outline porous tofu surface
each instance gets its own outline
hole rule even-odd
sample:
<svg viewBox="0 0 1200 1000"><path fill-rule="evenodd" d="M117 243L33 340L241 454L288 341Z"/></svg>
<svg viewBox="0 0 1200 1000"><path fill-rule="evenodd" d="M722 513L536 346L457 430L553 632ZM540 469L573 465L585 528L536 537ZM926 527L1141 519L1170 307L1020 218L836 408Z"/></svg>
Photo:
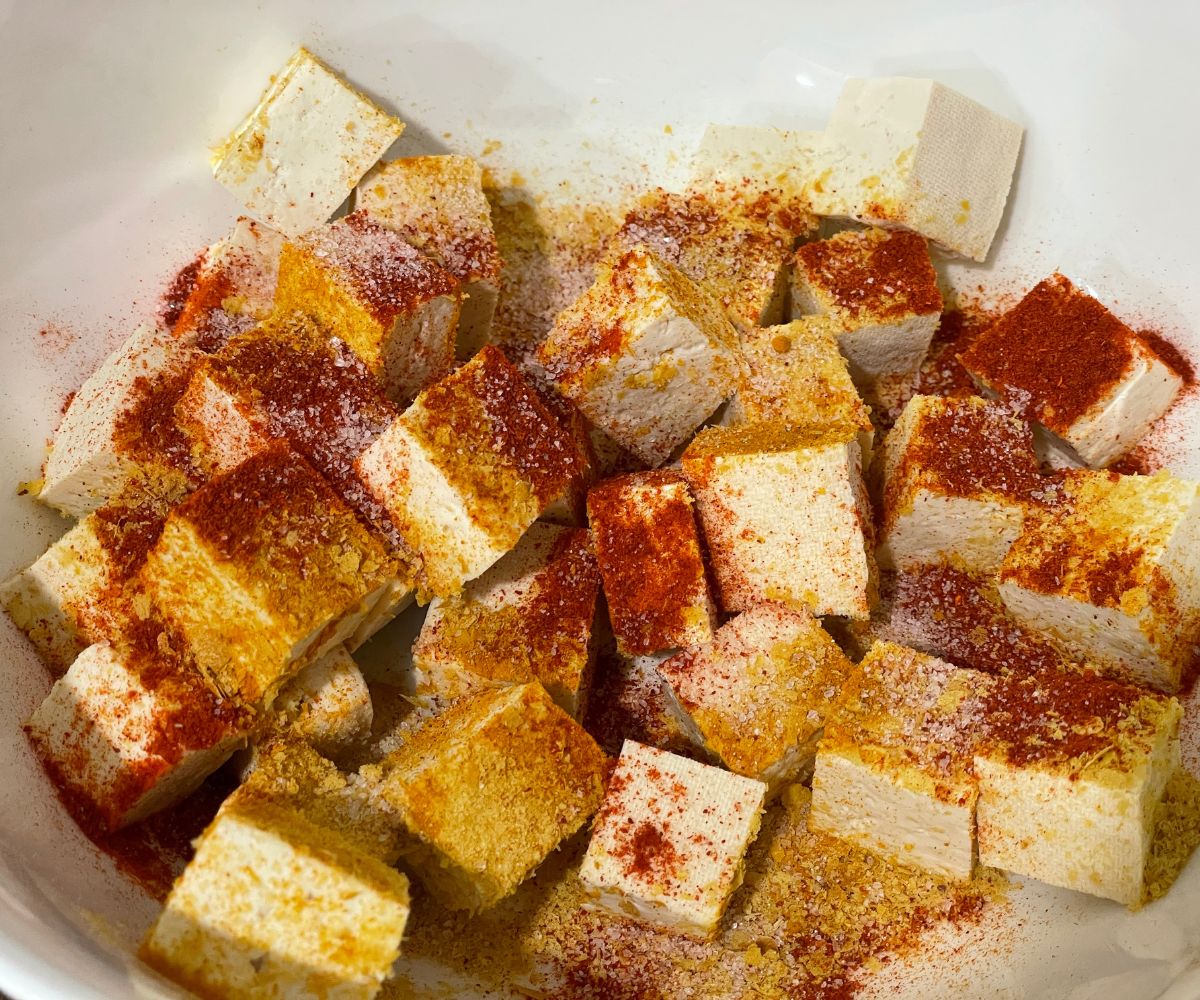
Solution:
<svg viewBox="0 0 1200 1000"><path fill-rule="evenodd" d="M480 910L509 895L561 842L582 828L601 803L606 757L586 731L557 706L537 681L474 695L463 700L419 729L402 748L385 760L381 794L398 809L414 841L404 852L414 872L443 904L454 909Z"/></svg>
<svg viewBox="0 0 1200 1000"><path fill-rule="evenodd" d="M1005 399L1029 420L1034 421L1067 443L1087 465L1103 468L1134 447L1153 423L1166 411L1182 387L1182 379L1152 348L1096 298L1079 289L1066 277L1058 273L1037 284L1022 300L970 344L959 360L980 384Z"/></svg>
<svg viewBox="0 0 1200 1000"><path fill-rule="evenodd" d="M324 223L367 171L402 133L404 125L349 85L307 50L301 47L274 77L255 108L213 153L213 176L257 219L294 238Z"/></svg>
<svg viewBox="0 0 1200 1000"><path fill-rule="evenodd" d="M595 282L580 298L559 315L550 334L538 349L539 361L559 391L572 400L592 423L649 465L660 465L735 390L742 368L736 331L720 303L709 291L645 245L637 245L604 259L597 268Z"/></svg>
<svg viewBox="0 0 1200 1000"><path fill-rule="evenodd" d="M621 916L639 917L690 934L707 937L716 931L730 897L742 882L745 853L758 832L766 791L764 783L631 741L626 740L595 822L580 874L596 904Z"/></svg>
<svg viewBox="0 0 1200 1000"><path fill-rule="evenodd" d="M732 771L764 781L773 795L789 782L806 778L811 771L817 741L831 704L853 667L833 640L809 613L765 603L738 615L717 630L714 641L676 654L659 667L701 749L713 754Z"/></svg>
<svg viewBox="0 0 1200 1000"><path fill-rule="evenodd" d="M403 874L360 851L332 831L318 827L286 807L255 799L240 799L225 806L197 843L196 854L168 897L165 908L144 941L139 955L151 966L201 996L269 998L300 995L366 1000L376 996L398 955L409 912L408 882Z"/></svg>
<svg viewBox="0 0 1200 1000"><path fill-rule="evenodd" d="M716 623L716 609L711 596L689 487L678 471L658 470L620 476L593 487L588 496L588 513L610 618L620 652L642 655L711 641Z"/></svg>

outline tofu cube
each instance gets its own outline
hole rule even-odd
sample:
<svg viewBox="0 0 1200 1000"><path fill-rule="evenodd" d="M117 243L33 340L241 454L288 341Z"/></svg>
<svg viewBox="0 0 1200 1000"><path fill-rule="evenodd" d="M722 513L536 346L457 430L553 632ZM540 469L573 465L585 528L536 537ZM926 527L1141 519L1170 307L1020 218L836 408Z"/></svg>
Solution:
<svg viewBox="0 0 1200 1000"><path fill-rule="evenodd" d="M701 938L714 935L730 898L742 881L745 853L759 830L766 789L762 782L626 740L595 822L580 874L595 905L621 916L631 916Z"/></svg>
<svg viewBox="0 0 1200 1000"><path fill-rule="evenodd" d="M678 717L698 748L710 754L730 770L766 783L769 797L778 794L785 785L811 776L818 738L833 699L853 668L840 649L809 613L765 603L742 613L720 627L712 643L679 652L658 669L669 685Z"/></svg>
<svg viewBox="0 0 1200 1000"><path fill-rule="evenodd" d="M215 477L172 510L140 573L141 583L167 620L185 638L215 691L266 708L291 676L350 637L392 581L390 556L310 465L284 445L276 443L228 473Z"/></svg>
<svg viewBox="0 0 1200 1000"><path fill-rule="evenodd" d="M141 948L140 957L153 968L198 995L210 997L257 997L316 996L368 1000L378 994L400 952L401 940L409 914L408 882L403 874L358 850L335 833L314 825L292 810L252 799L227 804L198 841L194 857L176 883Z"/></svg>
<svg viewBox="0 0 1200 1000"><path fill-rule="evenodd" d="M882 502L877 559L884 569L911 569L924 564L951 562L971 572L995 571L1020 530L1025 513L1053 495L1053 480L1040 474L1030 429L1004 405L974 397L951 399L919 395L912 397L884 442L881 452Z"/></svg>
<svg viewBox="0 0 1200 1000"><path fill-rule="evenodd" d="M608 755L618 756L626 739L684 755L696 753L695 746L671 703L670 689L658 668L671 656L670 652L631 657L618 653L612 635L606 635L599 644L597 659L584 725Z"/></svg>
<svg viewBox="0 0 1200 1000"><path fill-rule="evenodd" d="M1024 129L965 96L933 80L893 77L847 80L833 112L822 149L816 154L817 176L809 188L813 211L820 215L850 218L876 225L910 229L953 252L980 262L985 259L1004 212Z"/></svg>
<svg viewBox="0 0 1200 1000"><path fill-rule="evenodd" d="M752 190L776 190L806 198L805 189L811 178L818 154L826 148L822 133L784 130L772 127L708 124L691 160L691 186L702 191L707 186L724 185L735 188L748 187Z"/></svg>
<svg viewBox="0 0 1200 1000"><path fill-rule="evenodd" d="M1200 551L1200 484L1177 479L1165 472L1147 477L1081 470L1065 474L1058 503L1031 514L1000 567L1000 594L1009 612L1030 628L1045 635L1064 652L1118 678L1174 693L1200 639L1200 572L1196 553Z"/></svg>
<svg viewBox="0 0 1200 1000"><path fill-rule="evenodd" d="M255 722L253 715L211 693L185 654L141 638L158 633L142 629L135 640L118 646L105 642L86 647L24 726L38 759L71 811L85 827L113 831L185 799L243 743Z"/></svg>
<svg viewBox="0 0 1200 1000"><path fill-rule="evenodd" d="M738 428L710 428L699 434L682 456L682 470L694 494L717 585L721 607L726 611L743 611L768 600L818 613L866 618L874 599L875 583L871 518L862 478L861 447L854 428L799 429L775 423Z"/></svg>
<svg viewBox="0 0 1200 1000"><path fill-rule="evenodd" d="M297 237L323 224L346 198L362 176L401 134L405 124L377 107L370 99L350 86L304 48L300 48L273 78L256 107L213 153L213 170L216 180L238 199L252 216L290 237Z"/></svg>
<svg viewBox="0 0 1200 1000"><path fill-rule="evenodd" d="M165 496L176 494L195 479L191 442L173 423L173 406L186 385L188 369L196 357L195 349L165 331L146 324L138 329L78 390L60 424L43 470L43 482L37 498L71 517L82 517L116 497L129 492Z"/></svg>
<svg viewBox="0 0 1200 1000"><path fill-rule="evenodd" d="M1182 379L1151 347L1095 298L1077 289L1066 277L1058 273L1038 284L1013 308L973 341L959 359L979 385L1006 400L1027 418L1067 445L1079 458L1075 463L1104 468L1133 448L1156 420L1166 412L1182 388Z"/></svg>
<svg viewBox="0 0 1200 1000"><path fill-rule="evenodd" d="M586 531L536 521L514 548L481 576L467 584L460 595L433 599L412 652L416 699L449 702L477 689L540 681L558 705L570 715L581 719L594 661L592 638L601 582Z"/></svg>
<svg viewBox="0 0 1200 1000"><path fill-rule="evenodd" d="M978 790L970 767L992 678L890 643L876 643L845 685L831 710L816 755L809 829L841 838L896 862L950 878L969 879L975 861L975 813Z"/></svg>
<svg viewBox="0 0 1200 1000"><path fill-rule="evenodd" d="M463 700L421 727L404 746L386 759L381 795L398 809L413 842L404 850L407 863L430 892L445 907L476 911L489 907L513 892L560 843L581 829L602 800L606 757L586 731L553 702L537 681L484 692Z"/></svg>
<svg viewBox="0 0 1200 1000"><path fill-rule="evenodd" d="M538 359L560 392L572 400L590 421L650 466L660 465L735 390L741 367L737 334L717 298L642 244L601 262L594 285L559 316L553 329L538 351Z"/></svg>
<svg viewBox="0 0 1200 1000"><path fill-rule="evenodd" d="M357 212L284 245L281 255L275 305L280 312L303 312L350 347L382 383L388 397L403 407L424 387L448 372L453 364L461 298L458 282L446 269L363 212Z"/></svg>
<svg viewBox="0 0 1200 1000"><path fill-rule="evenodd" d="M487 344L498 294L502 262L483 185L483 173L479 164L469 157L453 155L407 157L378 164L359 182L354 205L437 261L460 282L465 296L458 324L458 357L465 360Z"/></svg>
<svg viewBox="0 0 1200 1000"><path fill-rule="evenodd" d="M1144 901L1146 865L1155 828L1155 816L1168 779L1179 764L1180 706L1176 700L1084 673L1052 674L1001 677L991 695L987 735L975 755L975 769L978 779L977 831L980 863L1137 907Z"/></svg>
<svg viewBox="0 0 1200 1000"><path fill-rule="evenodd" d="M336 756L342 751L366 740L371 734L373 715L372 699L366 681L356 663L344 647L339 646L299 671L282 689L272 705L273 727L298 740L308 743L320 754Z"/></svg>
<svg viewBox="0 0 1200 1000"><path fill-rule="evenodd" d="M528 526L578 477L583 459L574 440L501 351L489 346L460 368L426 391L355 461L356 473L389 515L409 549L421 557L421 585L435 596L452 596L513 548Z"/></svg>
<svg viewBox="0 0 1200 1000"><path fill-rule="evenodd" d="M673 470L656 470L617 477L592 488L588 497L588 514L612 626L620 653L641 655L712 641L717 613L710 592L693 506L694 502L684 477Z"/></svg>

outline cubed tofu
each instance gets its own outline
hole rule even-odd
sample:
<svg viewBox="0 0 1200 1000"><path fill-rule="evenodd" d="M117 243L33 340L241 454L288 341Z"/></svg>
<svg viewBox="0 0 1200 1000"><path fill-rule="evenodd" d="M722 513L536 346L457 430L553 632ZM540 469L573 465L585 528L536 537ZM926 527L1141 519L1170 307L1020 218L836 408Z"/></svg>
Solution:
<svg viewBox="0 0 1200 1000"><path fill-rule="evenodd" d="M454 364L456 332L461 304L460 286L452 274L393 232L376 223L366 212L356 212L284 245L280 259L275 307L281 312L304 312L350 347L382 383L387 396L401 406L407 405L421 389L447 373Z"/></svg>
<svg viewBox="0 0 1200 1000"><path fill-rule="evenodd" d="M657 256L649 247L638 245L601 263L594 283L583 296L558 316L554 328L538 350L539 360L559 391L574 401L587 419L649 465L661 465L735 389L742 367L736 331L718 300L676 267Z"/></svg>
<svg viewBox="0 0 1200 1000"><path fill-rule="evenodd" d="M384 761L380 795L397 808L413 841L404 851L408 866L442 904L453 909L481 910L509 895L563 841L579 830L595 812L603 796L606 757L586 731L554 703L537 681L480 693L462 700L417 730L407 743Z"/></svg>
<svg viewBox="0 0 1200 1000"><path fill-rule="evenodd" d="M809 829L845 839L895 862L950 878L969 879L976 858L974 837L977 788L971 769L991 676L958 667L892 643L876 643L847 682L831 710L816 755Z"/></svg>
<svg viewBox="0 0 1200 1000"><path fill-rule="evenodd" d="M1182 388L1182 379L1151 347L1093 296L1077 289L1067 277L1056 274L1038 284L1020 302L972 342L959 360L983 388L996 394L1072 450L1083 465L1106 467L1135 446L1155 421L1166 412Z"/></svg>
<svg viewBox="0 0 1200 1000"><path fill-rule="evenodd" d="M497 300L502 263L492 223L489 204L483 190L483 174L480 165L469 157L454 155L406 157L379 164L364 177L357 188L355 205L440 263L460 282L465 297L458 323L457 357L466 360L487 343Z"/></svg>
<svg viewBox="0 0 1200 1000"><path fill-rule="evenodd" d="M1058 886L1112 899L1134 907L1143 903L1146 864L1155 828L1155 815L1168 779L1178 766L1180 707L1176 700L1085 673L1046 673L998 679L988 701L987 734L976 753L974 765L978 780L977 831L980 862Z"/></svg>
<svg viewBox="0 0 1200 1000"><path fill-rule="evenodd" d="M281 443L261 451L228 473L215 477L171 511L140 573L141 583L169 622L184 636L215 691L265 708L288 679L351 636L393 580L392 561L383 548L310 465Z"/></svg>
<svg viewBox="0 0 1200 1000"><path fill-rule="evenodd" d="M301 670L281 690L271 707L275 728L285 731L292 737L310 744L319 753L332 757L365 740L371 734L373 715L372 699L366 681L354 660L344 647L337 647Z"/></svg>
<svg viewBox="0 0 1200 1000"><path fill-rule="evenodd" d="M254 715L212 694L186 656L159 645L149 625L123 644L97 643L84 650L26 723L25 731L41 763L73 814L86 825L114 831L182 800L243 745L255 722Z"/></svg>
<svg viewBox="0 0 1200 1000"><path fill-rule="evenodd" d="M302 47L274 77L254 110L213 153L213 175L255 218L294 239L324 223L347 197L362 176L400 135L405 126L348 84Z"/></svg>
<svg viewBox="0 0 1200 1000"><path fill-rule="evenodd" d="M802 194L811 177L817 154L825 148L822 133L787 130L758 126L708 124L691 160L691 184L698 189L720 184L736 187L749 187L753 190L771 189Z"/></svg>
<svg viewBox="0 0 1200 1000"><path fill-rule="evenodd" d="M871 518L862 478L861 447L853 427L802 429L776 423L737 428L710 428L699 434L682 456L682 469L695 497L723 610L746 610L761 602L779 602L821 614L866 618L874 599L875 583Z"/></svg>
<svg viewBox="0 0 1200 1000"><path fill-rule="evenodd" d="M162 911L143 943L139 954L147 964L199 996L218 998L336 997L340 1000L369 1000L377 995L398 956L409 911L408 881L403 874L357 849L334 832L318 827L286 807L259 800L243 800L227 804L197 842L196 853L171 892Z"/></svg>
<svg viewBox="0 0 1200 1000"><path fill-rule="evenodd" d="M613 636L603 636L597 652L597 661L584 724L605 752L614 757L618 756L626 739L683 755L697 754L695 746L671 703L672 695L658 668L671 656L670 652L631 657L618 653Z"/></svg>
<svg viewBox="0 0 1200 1000"><path fill-rule="evenodd" d="M742 881L745 853L759 830L766 792L763 782L626 740L593 827L580 875L594 904L621 916L630 916L696 936L709 937L715 933L730 898Z"/></svg>
<svg viewBox="0 0 1200 1000"><path fill-rule="evenodd" d="M1079 470L1065 474L1058 502L1030 515L1000 567L1000 594L1009 612L1029 627L1045 635L1066 653L1117 677L1171 692L1178 690L1200 633L1200 484L1177 479L1165 472L1150 476L1123 476L1099 471Z"/></svg>
<svg viewBox="0 0 1200 1000"><path fill-rule="evenodd" d="M573 441L581 460L571 481L561 496L542 512L541 520L571 526L586 526L586 502L588 489L601 474L601 459L595 439L602 432L595 431L572 401L556 391L539 377L543 374L535 365L523 369L529 383L546 409L556 416L564 430Z"/></svg>
<svg viewBox="0 0 1200 1000"><path fill-rule="evenodd" d="M838 345L849 363L850 372L860 392L876 407L884 403L888 386L899 378L915 378L939 323L943 302L924 238L911 232L870 229L864 231L848 230L824 240L805 244L796 251L792 281L792 318L813 314L828 315L838 326Z"/></svg>
<svg viewBox="0 0 1200 1000"><path fill-rule="evenodd" d="M716 609L710 593L690 489L681 474L669 469L623 475L595 486L588 495L588 514L614 636L622 654L641 655L710 642L716 625Z"/></svg>
<svg viewBox="0 0 1200 1000"><path fill-rule="evenodd" d="M1022 526L1025 513L1054 496L1053 480L1040 474L1030 428L1002 404L973 397L951 399L920 395L911 398L881 448L882 502L877 559L884 569L910 569L920 565L947 562L973 572L995 571Z"/></svg>
<svg viewBox="0 0 1200 1000"><path fill-rule="evenodd" d="M455 597L433 599L412 653L416 699L448 702L476 689L540 681L561 708L581 719L594 661L592 637L601 582L586 530L538 522L530 526L515 548Z"/></svg>
<svg viewBox="0 0 1200 1000"><path fill-rule="evenodd" d="M832 701L853 668L834 641L807 611L797 611L778 605L764 604L744 612L722 625L712 643L680 652L658 668L669 684L679 719L697 746L734 772L760 780L768 786L768 796L775 796L786 784L810 777L819 736Z"/></svg>
<svg viewBox="0 0 1200 1000"><path fill-rule="evenodd" d="M910 229L949 250L974 260L985 260L1002 216L1017 162L1023 128L934 80L894 77L846 81L813 164L816 177L807 189L816 214L852 219L877 225Z"/></svg>
<svg viewBox="0 0 1200 1000"><path fill-rule="evenodd" d="M436 596L452 596L513 548L528 526L576 480L583 460L575 441L499 349L489 346L460 368L426 391L355 461L357 474L390 516L410 550L420 555L422 587Z"/></svg>
<svg viewBox="0 0 1200 1000"><path fill-rule="evenodd" d="M200 350L210 352L218 350L231 338L252 328L271 314L276 289L279 260L284 241L283 235L267 226L246 217L240 217L230 235L209 247L205 253L193 287L171 332L178 338L191 338Z"/></svg>
<svg viewBox="0 0 1200 1000"><path fill-rule="evenodd" d="M198 356L193 346L147 324L141 327L88 378L73 398L58 429L44 467L38 499L73 517L82 517L116 497L133 492L162 496L171 496L195 480L191 441L175 426L172 407L188 382L188 370Z"/></svg>

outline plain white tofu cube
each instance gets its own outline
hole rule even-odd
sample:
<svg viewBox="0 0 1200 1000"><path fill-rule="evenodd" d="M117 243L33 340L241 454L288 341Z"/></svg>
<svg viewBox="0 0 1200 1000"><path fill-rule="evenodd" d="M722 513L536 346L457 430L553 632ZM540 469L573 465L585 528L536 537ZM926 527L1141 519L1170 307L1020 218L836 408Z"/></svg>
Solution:
<svg viewBox="0 0 1200 1000"><path fill-rule="evenodd" d="M1023 128L934 80L895 77L847 80L824 135L824 148L815 155L817 176L808 191L815 213L913 230L949 250L975 260L985 260L1002 216L1017 162Z"/></svg>
<svg viewBox="0 0 1200 1000"><path fill-rule="evenodd" d="M551 333L539 348L538 358L559 391L573 401L591 422L649 465L658 466L735 390L742 368L736 331L719 302L706 290L644 246L636 246L598 265L596 281L581 298L560 314Z"/></svg>
<svg viewBox="0 0 1200 1000"><path fill-rule="evenodd" d="M290 809L257 799L240 799L227 804L198 841L196 853L168 897L165 907L141 946L140 956L152 967L198 995L212 997L272 997L317 996L351 1000L369 1000L378 994L398 955L409 912L408 882L403 874L363 852L332 831L318 827Z"/></svg>
<svg viewBox="0 0 1200 1000"><path fill-rule="evenodd" d="M324 223L345 199L362 176L400 135L405 126L350 86L302 47L275 77L255 108L213 154L214 177L257 219L294 238Z"/></svg>
<svg viewBox="0 0 1200 1000"><path fill-rule="evenodd" d="M630 916L705 938L715 933L729 900L743 879L745 853L758 832L767 788L762 782L627 740L611 777L579 873L595 905L622 916Z"/></svg>

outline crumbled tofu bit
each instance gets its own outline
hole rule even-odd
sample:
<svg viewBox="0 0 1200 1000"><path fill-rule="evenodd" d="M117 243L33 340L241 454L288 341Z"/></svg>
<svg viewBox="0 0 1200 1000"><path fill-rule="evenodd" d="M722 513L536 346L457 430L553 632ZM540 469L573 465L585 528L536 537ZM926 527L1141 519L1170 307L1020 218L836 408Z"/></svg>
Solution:
<svg viewBox="0 0 1200 1000"><path fill-rule="evenodd" d="M962 880L971 876L975 854L974 832L977 789L971 769L974 751L986 716L984 707L993 678L890 643L876 643L842 688L828 716L816 757L810 825L816 831L838 836L876 852L893 861Z"/></svg>
<svg viewBox="0 0 1200 1000"><path fill-rule="evenodd" d="M256 218L294 239L325 222L345 199L363 175L401 134L405 123L386 113L302 47L270 82L258 105L213 153L213 175Z"/></svg>
<svg viewBox="0 0 1200 1000"><path fill-rule="evenodd" d="M167 498L195 483L197 475L191 441L175 424L172 411L188 380L188 371L198 355L193 346L147 324L141 327L88 378L73 398L58 429L44 467L38 499L72 517L82 517L111 500L134 492Z"/></svg>
<svg viewBox="0 0 1200 1000"><path fill-rule="evenodd" d="M383 384L387 396L403 407L422 389L447 373L453 365L461 298L458 281L446 269L363 212L357 212L284 245L281 255L275 305L280 312L304 312L351 348Z"/></svg>
<svg viewBox="0 0 1200 1000"><path fill-rule="evenodd" d="M959 359L979 384L1002 398L1073 450L1083 465L1106 467L1133 448L1156 420L1166 412L1182 387L1182 378L1152 348L1094 297L1077 289L1065 276L1056 274L1036 285L1018 304L973 341Z"/></svg>
<svg viewBox="0 0 1200 1000"><path fill-rule="evenodd" d="M587 419L649 465L660 465L735 389L742 367L736 331L720 304L708 291L645 246L636 246L605 259L598 267L594 284L558 317L553 330L538 349L538 360L561 393L573 400Z"/></svg>
<svg viewBox="0 0 1200 1000"><path fill-rule="evenodd" d="M465 297L458 325L458 356L465 361L487 343L497 299L502 262L483 185L483 171L477 162L467 157L454 155L408 157L381 163L367 173L356 190L355 208L367 211L370 216L436 260L462 284Z"/></svg>
<svg viewBox="0 0 1200 1000"><path fill-rule="evenodd" d="M279 689L300 669L349 638L392 580L392 561L383 548L310 465L280 442L264 449L228 473L215 477L172 510L139 575L143 585L162 613L187 642L215 690L267 708Z"/></svg>
<svg viewBox="0 0 1200 1000"><path fill-rule="evenodd" d="M980 863L1137 907L1141 905L1156 816L1168 779L1179 764L1178 728L1182 710L1176 700L1086 673L1051 674L998 677L985 699L986 733L973 759L979 785L977 820Z"/></svg>
<svg viewBox="0 0 1200 1000"><path fill-rule="evenodd" d="M271 709L277 727L310 744L320 753L332 756L364 740L371 733L373 712L371 697L367 684L356 663L344 647L338 647L304 668L282 688Z"/></svg>
<svg viewBox="0 0 1200 1000"><path fill-rule="evenodd" d="M360 1000L375 998L398 956L410 906L406 876L359 850L336 833L316 826L286 807L252 798L228 803L198 841L196 853L169 896L164 909L142 944L139 956L151 966L200 996L240 997L323 996Z"/></svg>
<svg viewBox="0 0 1200 1000"><path fill-rule="evenodd" d="M1150 476L1123 476L1103 471L1077 470L1065 473L1056 503L1032 511L1000 567L1000 594L1009 612L1030 628L1043 634L1067 655L1085 661L1118 678L1172 692L1178 690L1200 635L1200 571L1196 553L1200 551L1200 483L1177 479L1165 472Z"/></svg>
<svg viewBox="0 0 1200 1000"><path fill-rule="evenodd" d="M421 560L421 585L436 596L451 596L513 548L527 527L579 477L583 459L573 438L499 349L487 346L469 362L427 390L355 461L358 475L389 514L401 536Z"/></svg>
<svg viewBox="0 0 1200 1000"><path fill-rule="evenodd" d="M814 177L806 190L816 214L912 230L951 251L977 261L985 260L1004 211L1024 129L965 96L933 80L895 77L847 80L813 160Z"/></svg>
<svg viewBox="0 0 1200 1000"><path fill-rule="evenodd" d="M818 738L834 696L853 668L834 641L807 612L764 604L738 615L718 630L714 642L678 653L658 668L670 686L682 722L700 749L713 754L732 771L764 781L773 797L786 784L810 776Z"/></svg>
<svg viewBox="0 0 1200 1000"><path fill-rule="evenodd" d="M586 530L537 522L531 526L515 547L479 578L468 583L459 596L433 599L412 652L416 698L450 701L477 689L539 680L559 706L575 718L582 717L594 660L592 636L601 582Z"/></svg>
<svg viewBox="0 0 1200 1000"><path fill-rule="evenodd" d="M1055 481L1040 474L1030 429L1003 404L974 397L951 399L919 395L912 397L885 440L881 451L882 491L878 560L883 569L907 568L947 561L973 572L994 571L1020 530L1027 511L1055 496Z"/></svg>
<svg viewBox="0 0 1200 1000"><path fill-rule="evenodd" d="M634 656L712 641L716 610L710 594L690 492L684 478L675 471L658 470L617 477L592 488L588 497L588 515L613 630L620 652Z"/></svg>
<svg viewBox="0 0 1200 1000"><path fill-rule="evenodd" d="M824 614L866 618L876 597L871 519L862 479L861 449L855 429L847 427L798 428L776 423L734 428L713 427L699 433L682 456L682 470L694 494L717 585L721 606L726 611L746 610L763 601L774 601Z"/></svg>
<svg viewBox="0 0 1200 1000"><path fill-rule="evenodd" d="M589 735L553 702L537 681L467 697L420 728L403 747L384 761L379 794L398 809L414 842L404 853L414 873L442 904L454 909L483 910L511 893L558 845L584 825L601 802L606 757Z"/></svg>
<svg viewBox="0 0 1200 1000"><path fill-rule="evenodd" d="M744 856L759 829L766 791L764 783L630 741L625 742L594 825L580 874L595 904L620 916L630 916L706 938L716 932L728 901L742 881Z"/></svg>

